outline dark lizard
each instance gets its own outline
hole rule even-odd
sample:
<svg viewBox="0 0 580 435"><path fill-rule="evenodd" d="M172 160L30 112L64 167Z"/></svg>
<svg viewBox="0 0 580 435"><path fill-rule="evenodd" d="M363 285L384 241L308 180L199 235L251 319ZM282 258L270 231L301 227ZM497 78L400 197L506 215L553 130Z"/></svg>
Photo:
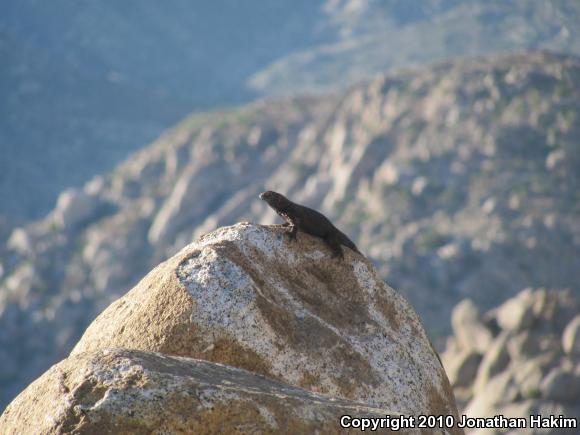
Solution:
<svg viewBox="0 0 580 435"><path fill-rule="evenodd" d="M329 246L333 253L333 256L343 258L343 252L341 244L362 255L353 242L343 233L338 229L321 213L313 209L294 203L281 194L271 191L267 191L260 194L259 198L263 200L279 215L286 221L285 226L291 227L288 234L291 239L295 240L297 231L300 230L308 234L322 238L325 243Z"/></svg>

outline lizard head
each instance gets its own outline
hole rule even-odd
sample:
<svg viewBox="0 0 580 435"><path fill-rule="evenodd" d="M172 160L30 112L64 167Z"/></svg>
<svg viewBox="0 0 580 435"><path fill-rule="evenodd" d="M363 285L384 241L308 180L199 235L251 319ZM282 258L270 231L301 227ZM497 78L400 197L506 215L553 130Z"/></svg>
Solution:
<svg viewBox="0 0 580 435"><path fill-rule="evenodd" d="M275 209L279 209L284 204L288 201L284 196L276 192L272 191L267 191L260 194L259 198L263 200L270 206Z"/></svg>

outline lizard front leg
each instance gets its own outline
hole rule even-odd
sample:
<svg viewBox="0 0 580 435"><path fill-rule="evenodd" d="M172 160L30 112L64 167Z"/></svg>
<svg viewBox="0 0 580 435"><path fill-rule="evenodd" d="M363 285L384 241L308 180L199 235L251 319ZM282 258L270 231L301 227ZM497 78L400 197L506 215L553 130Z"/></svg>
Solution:
<svg viewBox="0 0 580 435"><path fill-rule="evenodd" d="M290 224L290 231L287 232L289 239L294 241L297 239L297 235L298 227L296 224Z"/></svg>
<svg viewBox="0 0 580 435"><path fill-rule="evenodd" d="M294 217L290 218L289 216L285 216L285 219L288 225L289 230L287 233L290 240L296 240L296 236L300 222L300 220Z"/></svg>

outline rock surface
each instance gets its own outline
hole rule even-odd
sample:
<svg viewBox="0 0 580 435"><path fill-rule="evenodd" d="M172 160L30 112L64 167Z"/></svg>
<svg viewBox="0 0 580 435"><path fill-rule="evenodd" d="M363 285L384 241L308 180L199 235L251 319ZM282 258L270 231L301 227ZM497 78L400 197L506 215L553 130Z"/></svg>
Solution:
<svg viewBox="0 0 580 435"><path fill-rule="evenodd" d="M454 399L445 373L417 315L407 302L381 280L370 262L349 250L344 261L334 258L320 239L300 233L296 244L289 240L281 226L267 227L243 223L219 229L206 235L154 269L132 290L105 310L90 326L73 350L72 355L112 347L126 347L215 361L246 369L292 385L406 414L454 414Z"/></svg>
<svg viewBox="0 0 580 435"><path fill-rule="evenodd" d="M52 434L176 434L181 433L217 435L221 434L268 433L298 434L303 433L335 434L340 432L339 420L342 415L377 417L385 417L389 411L341 400L333 399L273 381L240 369L193 359L167 356L157 353L123 349L111 349L75 355L54 366L13 401L0 418L0 432L5 435Z"/></svg>
<svg viewBox="0 0 580 435"><path fill-rule="evenodd" d="M472 346L465 348L457 337L452 338L442 358L444 365L448 368L460 409L465 414L472 417L491 417L499 414L512 417L527 417L532 414L547 415L552 414L580 418L580 360L577 355L569 352L572 332L576 327L579 303L568 290L526 289L483 316L488 323L501 326L495 333L492 343L475 370L471 367L464 369L461 377L456 376L457 368L465 364L466 354L473 353ZM547 433L534 431L528 428L524 433ZM494 433L506 433L497 429ZM456 309L463 310L461 304Z"/></svg>

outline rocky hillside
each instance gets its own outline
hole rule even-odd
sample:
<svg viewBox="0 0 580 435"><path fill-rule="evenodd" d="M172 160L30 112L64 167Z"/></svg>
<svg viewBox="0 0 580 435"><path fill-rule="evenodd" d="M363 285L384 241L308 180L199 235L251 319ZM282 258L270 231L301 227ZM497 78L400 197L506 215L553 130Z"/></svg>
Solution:
<svg viewBox="0 0 580 435"><path fill-rule="evenodd" d="M449 340L442 359L454 388L462 412L472 417L492 417L499 414L509 417L527 417L534 414L563 416L580 418L580 306L576 298L568 291L560 291L528 288L494 309L482 314L470 299L463 300L454 310L452 318L454 334ZM539 433L530 429L517 433ZM494 431L494 433L507 433L508 429ZM566 433L556 431L548 433Z"/></svg>
<svg viewBox="0 0 580 435"><path fill-rule="evenodd" d="M176 0L164 5L154 0L132 1L130 6L111 0L88 2L22 0L2 3L0 18L0 57L7 60L0 65L0 149L6 158L0 159L0 214L24 219L39 218L50 210L59 192L70 185L79 186L94 175L113 169L116 164L193 110L235 104L266 95L335 90L392 68L459 57L528 49L547 49L569 54L580 54L580 4L575 0L371 0L296 0L292 2L244 2L225 0L207 2Z"/></svg>
<svg viewBox="0 0 580 435"><path fill-rule="evenodd" d="M457 420L457 411L449 380L418 316L406 300L385 284L369 260L351 251L337 260L321 239L301 233L291 242L284 227L242 223L212 231L153 269L134 288L103 311L88 328L67 359L54 366L16 398L0 417L0 431L3 435L86 433L168 433L247 434L264 433L307 434L340 434L340 416L454 415ZM461 435L463 430L453 427L431 433ZM418 428L409 428L403 434L424 433Z"/></svg>
<svg viewBox="0 0 580 435"><path fill-rule="evenodd" d="M96 177L82 189L64 192L48 218L13 231L1 251L0 312L0 378L5 401L53 362L65 356L93 316L137 281L147 270L200 235L221 226L243 220L270 224L278 218L255 196L266 187L286 193L291 199L319 208L344 230L377 266L383 278L407 296L423 318L436 343L450 331L449 317L454 304L468 296L484 311L527 287L568 288L577 295L580 264L580 121L580 62L577 58L540 53L528 54L440 64L426 69L407 70L354 87L343 95L263 101L235 110L207 113L190 117L107 175Z"/></svg>

